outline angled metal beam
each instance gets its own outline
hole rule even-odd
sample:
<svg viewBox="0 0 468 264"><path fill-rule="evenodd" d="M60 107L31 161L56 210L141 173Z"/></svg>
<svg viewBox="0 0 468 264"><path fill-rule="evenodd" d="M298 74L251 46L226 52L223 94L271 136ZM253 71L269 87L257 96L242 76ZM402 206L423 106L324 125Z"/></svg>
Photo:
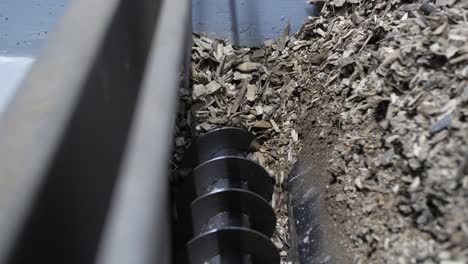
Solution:
<svg viewBox="0 0 468 264"><path fill-rule="evenodd" d="M60 24L10 104L0 122L0 234L0 263L93 263L114 188L120 168L138 96L160 6L160 0L77 0L72 2ZM167 127L169 122L167 118L160 121Z"/></svg>
<svg viewBox="0 0 468 264"><path fill-rule="evenodd" d="M99 264L112 264L116 263L133 264L169 263L171 242L169 225L170 217L170 211L168 205L169 187L168 158L172 140L172 131L175 118L177 97L178 91L181 86L181 66L186 62L187 50L191 47L190 8L190 1L182 0L170 0L163 3L154 38L136 111L136 117L133 124L128 148L126 153L113 204L106 226L106 230L98 260Z"/></svg>

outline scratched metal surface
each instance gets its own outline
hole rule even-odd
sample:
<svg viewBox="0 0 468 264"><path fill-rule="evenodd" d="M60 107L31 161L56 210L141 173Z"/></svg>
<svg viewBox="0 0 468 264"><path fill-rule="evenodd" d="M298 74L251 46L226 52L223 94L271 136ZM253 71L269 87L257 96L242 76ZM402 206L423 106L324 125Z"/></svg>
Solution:
<svg viewBox="0 0 468 264"><path fill-rule="evenodd" d="M14 95L16 88L25 75L47 39L49 34L53 29L64 12L69 0L0 0L0 106L0 115L8 103L9 99Z"/></svg>
<svg viewBox="0 0 468 264"><path fill-rule="evenodd" d="M299 30L301 26L308 17L316 12L314 6L308 4L303 0L193 0L192 5L192 26L194 32L205 32L212 36L223 38L228 38L237 43L244 46L259 46L269 39L275 39L281 36L288 21L290 22L292 32Z"/></svg>

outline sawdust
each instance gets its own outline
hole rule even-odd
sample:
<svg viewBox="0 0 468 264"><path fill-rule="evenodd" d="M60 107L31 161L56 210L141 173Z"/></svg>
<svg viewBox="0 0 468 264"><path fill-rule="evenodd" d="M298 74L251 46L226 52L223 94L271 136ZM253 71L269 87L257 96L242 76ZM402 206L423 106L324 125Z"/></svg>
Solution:
<svg viewBox="0 0 468 264"><path fill-rule="evenodd" d="M468 27L466 19L468 5L466 1L407 2L401 1L333 1L324 3L321 17L306 23L298 37L313 42L307 46L317 58L317 67L310 69L309 86L316 94L316 104L325 114L325 118L313 117L324 130L320 134L328 134L332 126L339 131L328 170L331 177L327 198L330 212L348 240L349 249L356 263L466 263L468 259L468 177L464 170L467 150L467 112L466 95L468 87L467 63ZM322 100L326 96L332 96L334 100Z"/></svg>

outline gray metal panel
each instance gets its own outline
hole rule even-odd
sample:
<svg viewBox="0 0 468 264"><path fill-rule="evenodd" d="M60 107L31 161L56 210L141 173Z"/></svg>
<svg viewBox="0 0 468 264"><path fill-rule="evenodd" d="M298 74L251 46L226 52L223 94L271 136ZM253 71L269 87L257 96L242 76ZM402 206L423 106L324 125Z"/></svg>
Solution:
<svg viewBox="0 0 468 264"><path fill-rule="evenodd" d="M231 39L232 41L241 45L250 46L259 46L269 39L276 39L282 35L289 20L291 27L291 33L298 31L308 16L316 14L315 6L307 4L305 0L193 0L193 28L194 32L205 32L212 36Z"/></svg>
<svg viewBox="0 0 468 264"><path fill-rule="evenodd" d="M180 86L180 67L186 60L186 52L191 43L190 18L190 1L182 0L168 0L163 3L146 70L141 92L139 96L135 119L133 124L128 148L125 157L115 196L106 227L105 234L99 255L98 263L109 264L132 264L169 263L171 241L169 235L170 231L168 223L170 215L168 204L169 186L167 169L169 149L172 143L172 132L176 109L177 94Z"/></svg>

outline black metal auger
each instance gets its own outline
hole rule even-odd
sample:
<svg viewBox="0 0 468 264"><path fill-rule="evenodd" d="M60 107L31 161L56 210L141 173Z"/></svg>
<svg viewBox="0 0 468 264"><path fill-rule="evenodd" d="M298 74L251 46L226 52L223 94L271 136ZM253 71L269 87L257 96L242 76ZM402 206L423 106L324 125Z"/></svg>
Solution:
<svg viewBox="0 0 468 264"><path fill-rule="evenodd" d="M280 259L277 250L270 239L275 229L276 220L274 212L269 203L272 197L273 187L273 180L262 166L248 158L248 154L252 147L257 144L254 136L244 130L236 128L222 128L210 132L198 138L188 150L183 162L181 171L186 171L180 193L177 198L178 232L185 247L185 261L191 264L231 264L272 264L279 263Z"/></svg>

